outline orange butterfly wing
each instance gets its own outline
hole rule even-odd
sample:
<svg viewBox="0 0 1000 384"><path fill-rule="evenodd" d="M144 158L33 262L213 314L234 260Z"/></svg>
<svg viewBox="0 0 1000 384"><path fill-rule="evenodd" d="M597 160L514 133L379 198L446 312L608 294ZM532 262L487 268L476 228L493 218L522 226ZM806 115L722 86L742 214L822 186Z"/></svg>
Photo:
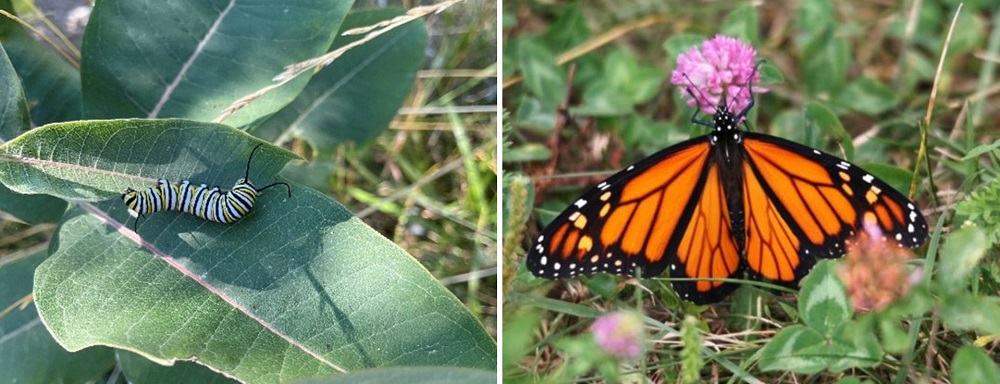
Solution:
<svg viewBox="0 0 1000 384"><path fill-rule="evenodd" d="M812 268L818 258L839 258L845 251L846 242L867 222L877 225L887 237L894 239L900 246L917 247L927 238L927 225L922 215L906 197L859 167L836 157L790 141L767 135L745 132L743 142L746 156L742 165L744 177L743 194L747 238L745 264L755 276L793 287Z"/></svg>
<svg viewBox="0 0 1000 384"><path fill-rule="evenodd" d="M740 246L736 241L733 226L727 204L726 189L720 173L720 165L713 161L709 167L706 180L697 200L695 200L692 214L686 219L689 223L679 239L677 247L672 249L668 254L672 287L681 298L701 304L720 300L738 286L721 280L735 276L741 267Z"/></svg>
<svg viewBox="0 0 1000 384"><path fill-rule="evenodd" d="M735 242L718 165L713 160L715 148L708 143L707 135L670 147L614 175L582 195L573 205L553 220L538 237L526 258L526 266L535 275L547 278L565 278L602 272L633 276L654 277L670 267L674 288L683 298L697 302L718 301L736 287L717 279L731 278L740 268L739 245Z"/></svg>
<svg viewBox="0 0 1000 384"><path fill-rule="evenodd" d="M700 137L667 148L614 175L585 193L572 205L552 221L536 239L526 258L527 269L539 277L558 278L603 272L635 276L639 273L646 277L658 276L666 267L668 250L688 225L686 218L693 209L690 202L698 196L708 174L708 161L711 148L706 137Z"/></svg>

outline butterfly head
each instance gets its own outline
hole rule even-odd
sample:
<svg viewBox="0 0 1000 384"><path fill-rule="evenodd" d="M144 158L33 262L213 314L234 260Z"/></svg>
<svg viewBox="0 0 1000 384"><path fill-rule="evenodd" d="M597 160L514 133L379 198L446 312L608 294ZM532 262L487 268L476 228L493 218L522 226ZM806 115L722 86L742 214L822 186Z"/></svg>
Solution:
<svg viewBox="0 0 1000 384"><path fill-rule="evenodd" d="M738 123L743 116L735 116L727 104L724 94L715 110L713 121L714 132L724 133L734 131L738 129Z"/></svg>

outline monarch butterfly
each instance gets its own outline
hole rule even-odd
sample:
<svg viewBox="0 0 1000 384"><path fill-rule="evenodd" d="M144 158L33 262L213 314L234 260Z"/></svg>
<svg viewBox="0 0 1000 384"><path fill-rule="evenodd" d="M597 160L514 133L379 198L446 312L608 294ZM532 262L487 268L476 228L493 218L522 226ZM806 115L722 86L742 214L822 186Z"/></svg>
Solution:
<svg viewBox="0 0 1000 384"><path fill-rule="evenodd" d="M711 133L673 145L620 171L588 191L552 221L535 240L526 258L526 266L536 276L553 279L603 272L653 278L669 268L674 290L682 298L700 305L719 301L738 286L724 280L746 272L751 278L793 287L809 272L818 259L842 256L848 239L866 223L875 224L902 247L919 247L927 238L927 223L916 206L899 192L861 168L829 154L778 137L742 130L738 126L754 105L751 74L749 104L734 115L722 96L712 122L699 119L697 107L690 121L712 128ZM698 100L688 87L687 93Z"/></svg>
<svg viewBox="0 0 1000 384"><path fill-rule="evenodd" d="M159 179L156 186L139 192L129 188L122 194L122 198L131 216L136 218L133 230L137 230L137 223L140 216L164 210L179 211L185 212L207 220L223 223L231 223L239 220L250 212L256 201L258 193L276 185L284 185L288 190L288 196L291 196L289 184L282 182L276 182L258 189L252 184L248 177L251 162L254 154L263 144L258 144L251 152L247 164L245 176L237 181L230 191L224 192L217 186L210 189L204 184L196 187L186 180L180 183L171 183L165 179Z"/></svg>

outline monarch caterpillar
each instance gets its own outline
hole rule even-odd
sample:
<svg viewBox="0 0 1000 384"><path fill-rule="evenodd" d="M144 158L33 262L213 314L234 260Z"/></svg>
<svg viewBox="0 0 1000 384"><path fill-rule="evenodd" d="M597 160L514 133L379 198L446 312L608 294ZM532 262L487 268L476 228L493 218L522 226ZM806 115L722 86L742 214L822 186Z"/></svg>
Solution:
<svg viewBox="0 0 1000 384"><path fill-rule="evenodd" d="M247 164L245 176L237 181L230 191L224 193L217 185L209 189L206 184L195 186L186 180L180 183L171 183L165 179L159 179L156 186L139 192L129 188L122 194L122 198L131 216L136 218L133 230L137 230L138 218L143 215L165 210L185 212L207 220L223 223L232 223L239 220L251 211L259 193L276 185L285 185L290 198L291 194L289 184L282 182L276 182L259 189L254 186L248 178L250 166L254 153L264 144L258 144L251 152Z"/></svg>

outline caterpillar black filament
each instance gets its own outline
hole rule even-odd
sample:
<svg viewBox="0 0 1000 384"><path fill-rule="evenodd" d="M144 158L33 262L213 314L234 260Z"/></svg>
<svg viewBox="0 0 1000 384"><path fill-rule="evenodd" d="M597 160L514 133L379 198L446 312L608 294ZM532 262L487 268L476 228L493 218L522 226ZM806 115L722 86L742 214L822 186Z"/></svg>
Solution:
<svg viewBox="0 0 1000 384"><path fill-rule="evenodd" d="M137 230L138 218L143 215L165 210L185 212L207 220L223 223L232 223L241 219L251 211L256 201L258 194L275 185L284 185L288 190L288 196L291 196L290 186L283 182L276 182L258 189L249 180L249 171L254 152L263 145L259 144L252 150L248 161L244 178L239 179L229 192L222 191L218 186L210 188L203 184L195 186L186 180L180 183L171 183L165 179L159 179L156 186L140 191L129 188L123 193L122 198L131 216L137 218L133 230Z"/></svg>

